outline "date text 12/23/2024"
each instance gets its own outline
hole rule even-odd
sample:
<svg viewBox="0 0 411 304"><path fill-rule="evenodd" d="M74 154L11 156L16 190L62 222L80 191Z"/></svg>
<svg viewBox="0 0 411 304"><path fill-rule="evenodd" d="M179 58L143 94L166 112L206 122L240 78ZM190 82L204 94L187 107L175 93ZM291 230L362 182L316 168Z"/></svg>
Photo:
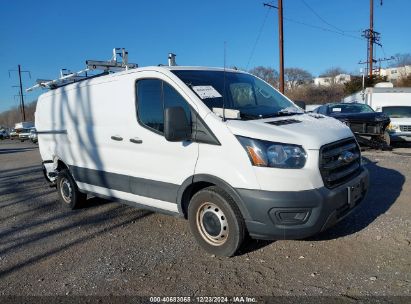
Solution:
<svg viewBox="0 0 411 304"><path fill-rule="evenodd" d="M256 303L258 302L255 297L239 296L228 297L222 296L221 297L215 296L198 296L194 297L150 297L149 300L152 303Z"/></svg>

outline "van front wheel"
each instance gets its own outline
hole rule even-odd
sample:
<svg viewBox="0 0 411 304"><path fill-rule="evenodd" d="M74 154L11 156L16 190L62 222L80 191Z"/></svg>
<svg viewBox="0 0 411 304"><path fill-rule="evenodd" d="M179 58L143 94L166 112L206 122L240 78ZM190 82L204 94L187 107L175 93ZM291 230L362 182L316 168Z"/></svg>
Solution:
<svg viewBox="0 0 411 304"><path fill-rule="evenodd" d="M63 204L71 209L75 209L79 207L86 200L87 196L86 194L80 192L77 186L68 169L63 169L58 173L57 178L57 187L58 193L60 200Z"/></svg>
<svg viewBox="0 0 411 304"><path fill-rule="evenodd" d="M244 220L235 202L228 194L219 188L212 186L204 189L196 193L191 199L188 210L188 218L191 231L198 243L208 252L220 256L233 256L240 247L244 240L246 233L246 229Z"/></svg>

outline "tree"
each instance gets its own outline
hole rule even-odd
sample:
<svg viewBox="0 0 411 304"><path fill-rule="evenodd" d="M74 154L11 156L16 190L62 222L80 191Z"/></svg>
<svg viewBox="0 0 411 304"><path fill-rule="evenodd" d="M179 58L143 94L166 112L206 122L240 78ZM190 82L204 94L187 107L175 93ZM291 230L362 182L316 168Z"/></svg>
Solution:
<svg viewBox="0 0 411 304"><path fill-rule="evenodd" d="M338 67L331 67L321 74L320 77L334 77L340 74L344 74L346 73L342 68Z"/></svg>
<svg viewBox="0 0 411 304"><path fill-rule="evenodd" d="M310 83L313 78L312 74L307 71L303 69L297 68L287 68L284 70L284 74L285 80L289 89L294 89L299 86L303 84Z"/></svg>
<svg viewBox="0 0 411 304"><path fill-rule="evenodd" d="M341 74L346 74L346 72L342 69L339 67L332 67L328 69L325 72L320 75L320 77L329 77L331 80L331 84L336 84L336 76L337 76Z"/></svg>
<svg viewBox="0 0 411 304"><path fill-rule="evenodd" d="M394 56L395 58L395 62L391 64L390 63L390 67L400 67L408 65L411 65L411 53L398 53Z"/></svg>
<svg viewBox="0 0 411 304"><path fill-rule="evenodd" d="M278 87L278 79L279 75L277 71L275 69L268 67L259 66L250 70L249 73L250 73L262 79L275 87Z"/></svg>
<svg viewBox="0 0 411 304"><path fill-rule="evenodd" d="M400 78L397 83L396 86L401 87L411 87L411 75L408 75L410 76Z"/></svg>
<svg viewBox="0 0 411 304"><path fill-rule="evenodd" d="M348 95L350 95L358 92L362 90L362 77L360 76L351 76L351 80L348 82L344 84L344 92ZM375 76L371 79L370 80L369 76L365 77L364 82L365 88L368 87L373 87L378 83L387 81L386 76L380 76L374 75Z"/></svg>
<svg viewBox="0 0 411 304"><path fill-rule="evenodd" d="M289 98L293 100L303 101L309 104L324 104L324 103L340 101L345 95L344 90L344 85L321 86L317 86L309 84L310 85L303 85L293 90L285 93Z"/></svg>
<svg viewBox="0 0 411 304"><path fill-rule="evenodd" d="M0 113L0 126L6 127L10 127L10 128L14 127L14 124L22 121L22 117L20 108L21 107L17 106L9 110L4 112ZM30 121L34 122L34 116L37 101L32 102L25 105L26 121Z"/></svg>

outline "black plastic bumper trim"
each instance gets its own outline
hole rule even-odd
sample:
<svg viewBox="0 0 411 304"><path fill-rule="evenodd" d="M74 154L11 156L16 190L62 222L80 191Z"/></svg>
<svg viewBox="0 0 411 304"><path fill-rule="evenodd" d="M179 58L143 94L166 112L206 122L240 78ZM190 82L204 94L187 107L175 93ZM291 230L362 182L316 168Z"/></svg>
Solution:
<svg viewBox="0 0 411 304"><path fill-rule="evenodd" d="M369 182L369 175L367 170L363 168L360 174L354 178L340 186L332 189L324 187L317 189L293 192L289 191L285 192L277 192L258 190L236 189L244 204L249 214L250 218L246 220L247 228L251 237L258 239L268 239L272 240L285 239L302 239L316 234L334 225L353 211L363 200L368 190ZM273 215L278 210L288 210L309 210L309 216L303 223L290 225L279 223ZM348 203L348 188L358 184L360 182L363 188L363 193L360 199L342 214L338 214Z"/></svg>

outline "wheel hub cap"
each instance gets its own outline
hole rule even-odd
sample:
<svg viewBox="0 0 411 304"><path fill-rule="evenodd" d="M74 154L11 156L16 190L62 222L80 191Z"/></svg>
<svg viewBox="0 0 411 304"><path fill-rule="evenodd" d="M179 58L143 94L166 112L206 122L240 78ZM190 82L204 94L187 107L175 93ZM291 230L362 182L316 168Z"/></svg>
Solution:
<svg viewBox="0 0 411 304"><path fill-rule="evenodd" d="M227 239L229 231L228 223L226 217L221 208L214 204L209 202L205 202L198 210L197 215L197 226L203 239L212 245L217 246L221 245L225 243Z"/></svg>
<svg viewBox="0 0 411 304"><path fill-rule="evenodd" d="M68 180L66 179L62 179L61 184L61 193L63 198L66 203L70 203L71 201L72 195L72 191L71 186Z"/></svg>

